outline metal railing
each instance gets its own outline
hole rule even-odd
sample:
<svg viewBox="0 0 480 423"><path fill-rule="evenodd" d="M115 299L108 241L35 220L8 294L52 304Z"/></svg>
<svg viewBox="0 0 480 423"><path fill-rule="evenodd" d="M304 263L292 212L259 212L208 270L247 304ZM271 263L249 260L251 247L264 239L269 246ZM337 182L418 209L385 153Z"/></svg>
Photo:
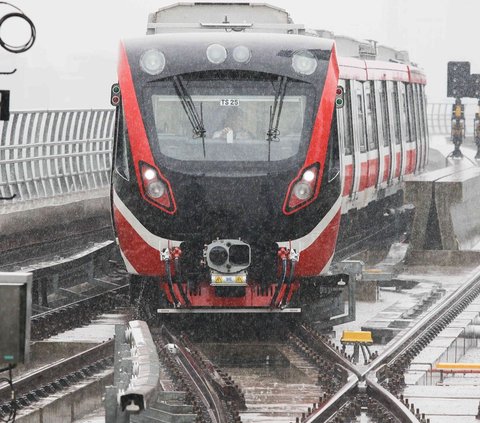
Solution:
<svg viewBox="0 0 480 423"><path fill-rule="evenodd" d="M427 104L427 116L429 132L430 135L443 135L448 136L451 134L452 106L455 102L453 100L449 102L447 101L440 103L431 103ZM473 136L473 123L478 106L472 103L465 103L465 126L466 124L465 132L467 136Z"/></svg>
<svg viewBox="0 0 480 423"><path fill-rule="evenodd" d="M16 195L12 202L22 202L53 197L105 187L109 184L114 124L114 109L108 110L85 110L13 112L9 121L0 123L0 197L8 197Z"/></svg>

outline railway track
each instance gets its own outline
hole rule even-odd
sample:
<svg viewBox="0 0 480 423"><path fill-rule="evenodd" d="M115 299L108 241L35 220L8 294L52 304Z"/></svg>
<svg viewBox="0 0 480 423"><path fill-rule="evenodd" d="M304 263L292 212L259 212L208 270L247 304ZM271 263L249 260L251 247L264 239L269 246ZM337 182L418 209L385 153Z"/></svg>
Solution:
<svg viewBox="0 0 480 423"><path fill-rule="evenodd" d="M382 421L408 423L419 422L423 423L427 422L426 417L400 394L404 386L403 374L410 364L413 358L434 339L437 334L443 329L480 294L480 270L455 291L441 300L434 308L427 312L408 330L399 338L391 342L381 354L366 366L355 366L336 353L333 348L319 338L316 342L323 342L323 348L331 350L331 359L342 364L352 375L347 383L321 408L312 412L309 416L302 420L306 423L334 422L343 423L350 422L352 417L352 404L358 415L362 413L362 407L367 412L367 407L363 406L359 409L354 405L359 396L364 396L363 404L368 403L364 397L372 399L378 404L376 414Z"/></svg>
<svg viewBox="0 0 480 423"><path fill-rule="evenodd" d="M368 414L370 421L389 422L426 422L420 411L412 407L401 395L403 384L403 374L414 357L480 293L480 271L453 293L443 299L398 339L391 342L379 356L366 365L355 365L324 336L301 322L293 322L284 336L272 341L277 349L295 360L292 353L285 352L286 345L304 358L311 372L318 374L318 380L312 384L318 387L317 394L298 401L303 406L309 401L311 405L298 415L296 422L351 422L361 415ZM173 357L175 378L186 391L200 422L225 423L245 421L249 421L247 413L242 413L248 400L249 381L236 375L232 376L220 369L210 349L189 336L165 328L160 331L154 330L158 337L158 346L165 358L165 344L176 344L179 352ZM8 402L9 386L0 386L0 415L7 415L11 406L21 409L47 396L68 388L91 375L111 367L112 345L105 343L52 364L43 369L19 376L14 383L17 394L14 405ZM38 340L87 323L98 314L110 310L121 302L124 306L128 291L128 285L124 273L111 263L108 270L102 273L100 286L85 291L94 294L60 306L54 309L36 313L32 319L32 339ZM62 273L64 268L74 269L78 279L78 266L72 265L71 260L62 259L51 267L36 269L40 281L51 273L56 274ZM91 269L91 260L80 254L78 259ZM230 348L245 348L245 343L234 341ZM294 421L290 412L277 421ZM243 389L239 388L235 381L239 382ZM101 254L103 261L108 255ZM111 248L108 243L104 248Z"/></svg>
<svg viewBox="0 0 480 423"><path fill-rule="evenodd" d="M30 271L33 275L33 306L31 322L31 338L33 342L45 340L60 333L87 325L103 313L111 312L121 306L120 311L125 312L128 305L128 277L118 263L114 246L110 240L98 243L90 244L87 248L74 250L70 255L43 258L23 264L20 268L18 263L13 265L17 270ZM13 371L13 388L16 396L12 398L11 386L6 383L0 384L0 417L5 418L15 411L31 408L46 398L59 396L79 384L86 385L92 376L101 374L111 369L113 362L113 340L108 340L97 345L93 343L79 343L74 346L66 341L66 348L62 351L57 346L58 340L50 350L55 351L52 357L45 356L37 352L32 356L32 363L26 366L21 366ZM40 351L49 349L39 346Z"/></svg>
<svg viewBox="0 0 480 423"><path fill-rule="evenodd" d="M381 353L365 364L354 365L346 355L333 344L329 338L301 322L293 322L283 337L263 339L263 343L257 339L248 341L231 339L225 343L221 336L209 341L198 341L206 336L197 337L191 332L187 336L174 331L168 342L184 344L180 349L186 351L184 360L190 363L190 368L184 364L185 373L190 373L195 380L196 367L208 372L227 375L232 384L239 384L242 390L237 390L237 398L243 398L250 413L256 406L252 401L253 394L263 397L265 413L261 415L249 414L237 403L238 414L243 421L268 421L268 415L276 421L296 421L304 423L317 423L326 422L343 423L361 421L392 423L427 423L428 419L401 395L404 387L404 374L413 358L435 338L480 292L480 270L472 276L460 287L423 313L415 324L396 339L389 343ZM271 390L277 397L282 395L267 383L268 376L262 373L264 380L253 376L255 365L244 370L232 370L234 364L228 364L219 352L223 348L229 350L231 355L238 354L239 360L248 361L241 353L253 348L263 349L262 354L268 357L269 351L276 349L288 357L291 367L297 359L285 351L287 344L309 364L310 371L318 374L316 398L301 399L302 392L289 391L284 383L285 394L297 398L298 403L310 401L310 406L295 419L291 413L274 414L279 410L268 405L267 391ZM216 403L213 398L205 400L209 391L217 392L211 382L201 384L205 409ZM221 413L215 412L216 419L204 421L229 421L218 417ZM304 364L301 372L308 373ZM287 406L296 409L292 402ZM270 354L270 364L274 361ZM283 385L279 380L278 387ZM208 381L212 377L205 376Z"/></svg>

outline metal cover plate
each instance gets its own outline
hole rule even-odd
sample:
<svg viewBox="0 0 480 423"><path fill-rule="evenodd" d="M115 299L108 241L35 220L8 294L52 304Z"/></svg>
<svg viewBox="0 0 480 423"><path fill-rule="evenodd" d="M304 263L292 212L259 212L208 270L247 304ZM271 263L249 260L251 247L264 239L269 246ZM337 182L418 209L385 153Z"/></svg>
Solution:
<svg viewBox="0 0 480 423"><path fill-rule="evenodd" d="M196 314L204 313L205 314L211 313L212 314L223 314L234 313L238 314L259 313L272 314L279 313L294 314L301 313L301 308L269 309L271 308L166 308L162 309L158 309L156 313L163 314L187 314L191 313Z"/></svg>

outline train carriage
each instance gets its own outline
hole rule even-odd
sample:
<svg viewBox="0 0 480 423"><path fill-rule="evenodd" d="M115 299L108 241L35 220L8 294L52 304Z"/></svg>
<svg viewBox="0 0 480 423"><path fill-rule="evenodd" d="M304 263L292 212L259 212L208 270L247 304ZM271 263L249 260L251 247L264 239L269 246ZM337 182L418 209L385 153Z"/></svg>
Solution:
<svg viewBox="0 0 480 423"><path fill-rule="evenodd" d="M112 104L117 105L114 162L112 173L112 212L117 241L140 302L148 302L154 310L159 307L185 311L281 310L315 301L317 312L327 318L341 307L335 278L326 277L335 254L363 240L392 223L387 212L402 205L402 180L405 175L422 171L426 163L428 142L425 114L424 74L412 64L372 57L337 57L337 46L345 45L345 40L321 37L317 32L307 32L287 19L283 24L275 23L256 25L231 23L226 19L219 24L201 23L199 33L188 30L178 31L179 25L152 24L164 32L122 43L118 71L119 83L112 88ZM225 5L208 6L222 15ZM253 5L234 6L250 13ZM398 53L393 50L383 49L385 56ZM277 20L279 9L272 8Z"/></svg>

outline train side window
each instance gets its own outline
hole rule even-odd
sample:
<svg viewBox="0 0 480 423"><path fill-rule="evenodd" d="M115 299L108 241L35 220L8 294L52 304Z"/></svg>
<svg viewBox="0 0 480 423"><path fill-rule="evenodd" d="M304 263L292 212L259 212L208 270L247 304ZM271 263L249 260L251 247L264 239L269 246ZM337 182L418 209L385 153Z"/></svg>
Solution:
<svg viewBox="0 0 480 423"><path fill-rule="evenodd" d="M401 144L401 132L400 111L399 100L398 87L397 82L393 82L393 90L392 92L393 102L394 120L393 118L394 123L395 143L397 144Z"/></svg>
<svg viewBox="0 0 480 423"><path fill-rule="evenodd" d="M390 138L390 128L389 121L387 93L386 81L382 81L379 86L379 91L380 107L379 109L381 113L382 121L382 127L383 143L384 147L388 147L391 141Z"/></svg>
<svg viewBox="0 0 480 423"><path fill-rule="evenodd" d="M398 83L399 91L399 97L401 100L400 108L401 112L401 116L400 120L401 124L402 140L405 140L406 142L410 142L410 133L408 127L408 115L407 104L406 85L403 83Z"/></svg>
<svg viewBox="0 0 480 423"><path fill-rule="evenodd" d="M420 111L420 104L419 100L418 85L413 83L412 88L412 94L414 107L415 125L417 137L417 139L419 138L423 139L424 137L423 129L420 120L421 120Z"/></svg>
<svg viewBox="0 0 480 423"><path fill-rule="evenodd" d="M373 81L371 81L370 86L370 92L366 92L366 120L367 124L368 144L369 150L374 150L378 148L378 129L376 123L375 93Z"/></svg>
<svg viewBox="0 0 480 423"><path fill-rule="evenodd" d="M366 134L365 111L363 97L363 90L360 82L356 82L357 86L356 95L356 101L357 121L358 125L357 126L357 135L359 142L360 148L360 152L362 153L366 152L367 148L366 141Z"/></svg>
<svg viewBox="0 0 480 423"><path fill-rule="evenodd" d="M125 122L125 117L123 112L123 108L119 108L116 113L117 117L116 128L116 133L115 158L115 169L118 174L128 181L130 177L128 166L127 148L128 134Z"/></svg>
<svg viewBox="0 0 480 423"><path fill-rule="evenodd" d="M421 125L423 127L423 131L426 139L428 135L428 129L426 115L426 102L424 92L424 87L425 86L421 85L417 87L419 88L420 111L420 115Z"/></svg>
<svg viewBox="0 0 480 423"><path fill-rule="evenodd" d="M351 85L351 81L347 80L345 82L344 102L344 106L341 110L343 114L343 129L344 127L343 135L344 143L345 155L352 155L353 136L352 117Z"/></svg>
<svg viewBox="0 0 480 423"><path fill-rule="evenodd" d="M406 85L407 91L407 99L408 117L408 121L409 137L406 142L414 142L417 138L416 118L417 114L416 111L414 98L413 93L413 84Z"/></svg>
<svg viewBox="0 0 480 423"><path fill-rule="evenodd" d="M422 116L420 94L420 88L418 84L414 84L413 87L413 91L415 110L416 121L417 135L423 140L425 139L425 135L424 128L422 122Z"/></svg>

